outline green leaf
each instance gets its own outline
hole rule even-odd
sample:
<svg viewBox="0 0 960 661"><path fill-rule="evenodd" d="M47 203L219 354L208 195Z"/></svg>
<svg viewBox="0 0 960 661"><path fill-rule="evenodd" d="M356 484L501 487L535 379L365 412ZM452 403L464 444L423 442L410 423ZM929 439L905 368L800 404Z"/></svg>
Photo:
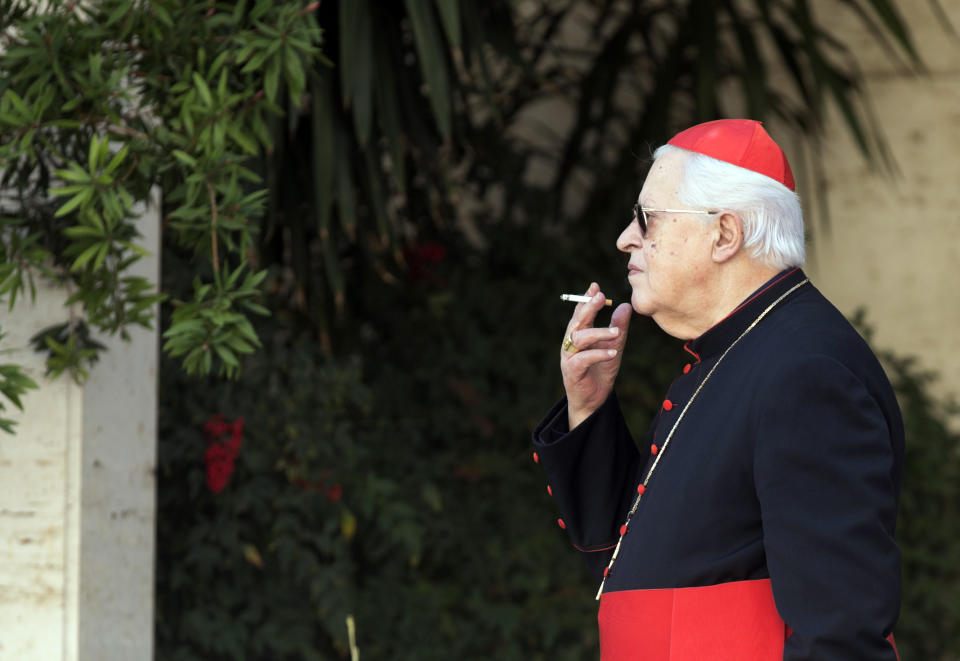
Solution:
<svg viewBox="0 0 960 661"><path fill-rule="evenodd" d="M11 88L7 88L4 92L2 99L9 100L20 115L20 120L28 121L32 114L22 98Z"/></svg>
<svg viewBox="0 0 960 661"><path fill-rule="evenodd" d="M192 168L197 168L197 163L196 159L179 149L174 149L171 154L179 161L185 165Z"/></svg>
<svg viewBox="0 0 960 661"><path fill-rule="evenodd" d="M357 0L353 2L339 2L341 83L341 92L346 107L352 107L358 140L363 144L369 140L372 116L371 102L373 83L373 39L370 8L366 0Z"/></svg>
<svg viewBox="0 0 960 661"><path fill-rule="evenodd" d="M329 81L324 77L313 84L314 100L312 107L312 155L314 171L313 197L318 226L322 240L328 240L329 222L333 197L334 176L338 165L335 159L335 122ZM341 168L345 163L339 163Z"/></svg>
<svg viewBox="0 0 960 661"><path fill-rule="evenodd" d="M73 195L79 192L90 189L90 184L85 185L74 185L51 189L49 192L51 196L60 197L68 195Z"/></svg>
<svg viewBox="0 0 960 661"><path fill-rule="evenodd" d="M736 3L732 0L724 0L724 5L731 18L731 22L736 35L743 66L740 76L744 96L747 100L748 116L761 121L766 117L767 107L766 68L752 31L751 25L740 16L736 8Z"/></svg>
<svg viewBox="0 0 960 661"><path fill-rule="evenodd" d="M92 174L92 173L96 172L100 150L100 139L98 135L94 134L91 138L88 153L88 172Z"/></svg>
<svg viewBox="0 0 960 661"><path fill-rule="evenodd" d="M159 21L163 23L167 28L174 28L174 23L170 14L159 2L151 2L149 6L156 16Z"/></svg>
<svg viewBox="0 0 960 661"><path fill-rule="evenodd" d="M239 362L233 352L227 347L222 344L218 343L214 345L214 349L217 354L224 363L231 367L238 368L239 366Z"/></svg>
<svg viewBox="0 0 960 661"><path fill-rule="evenodd" d="M303 92L305 85L305 75L299 57L293 48L288 47L283 50L284 58L284 67L290 92L291 101L295 107L299 106L301 102L300 98Z"/></svg>
<svg viewBox="0 0 960 661"><path fill-rule="evenodd" d="M440 16L443 27L450 45L455 48L459 48L461 44L460 9L459 0L435 0L435 5Z"/></svg>
<svg viewBox="0 0 960 661"><path fill-rule="evenodd" d="M87 226L74 226L63 229L63 234L72 239L93 238L103 238L103 233L99 230L95 228Z"/></svg>
<svg viewBox="0 0 960 661"><path fill-rule="evenodd" d="M102 242L99 246L96 258L94 262L94 269L97 270L101 269L106 258L108 256L111 245L109 242Z"/></svg>
<svg viewBox="0 0 960 661"><path fill-rule="evenodd" d="M118 166L122 163L129 151L129 146L125 145L111 160L103 172L109 174L116 170Z"/></svg>
<svg viewBox="0 0 960 661"><path fill-rule="evenodd" d="M404 133L400 116L400 100L396 90L397 82L394 76L386 74L390 69L389 53L383 44L378 44L375 48L375 54L378 71L383 72L375 77L375 87L376 113L386 137L391 159L391 172L399 190L406 190L406 137Z"/></svg>
<svg viewBox="0 0 960 661"><path fill-rule="evenodd" d="M55 212L55 217L61 217L69 213L78 207L91 199L94 189L92 188L87 188L70 199Z"/></svg>
<svg viewBox="0 0 960 661"><path fill-rule="evenodd" d="M208 108L213 108L213 99L209 88L206 82L201 75L195 71L192 76L194 83L194 85L200 95L203 102Z"/></svg>
<svg viewBox="0 0 960 661"><path fill-rule="evenodd" d="M256 142L246 134L242 127L233 122L229 122L226 126L227 133L241 148L245 152L251 155L256 155L259 151Z"/></svg>
<svg viewBox="0 0 960 661"><path fill-rule="evenodd" d="M188 334L203 333L205 328L203 321L196 318L192 318L174 322L168 330L163 333L163 337L168 338L173 338L181 335Z"/></svg>
<svg viewBox="0 0 960 661"><path fill-rule="evenodd" d="M125 16L131 9L133 4L133 0L126 0L120 3L109 16L105 24L107 26L111 26Z"/></svg>
<svg viewBox="0 0 960 661"><path fill-rule="evenodd" d="M896 6L888 0L867 0L877 15L904 50L909 55L912 62L916 65L920 65L920 58L915 48L905 23L897 11Z"/></svg>
<svg viewBox="0 0 960 661"><path fill-rule="evenodd" d="M92 258L96 255L103 245L109 245L102 242L98 242L89 246L76 258L71 266L71 272L75 272L83 269Z"/></svg>
<svg viewBox="0 0 960 661"><path fill-rule="evenodd" d="M280 63L280 59L276 57L272 57L269 62L264 77L264 82L266 98L272 103L276 102L276 97L279 83Z"/></svg>
<svg viewBox="0 0 960 661"><path fill-rule="evenodd" d="M90 173L82 169L79 165L74 162L70 162L68 165L68 169L61 169L56 171L55 174L64 180L84 183L89 182L91 178Z"/></svg>
<svg viewBox="0 0 960 661"><path fill-rule="evenodd" d="M258 314L262 316L270 316L270 311L266 308L258 304L246 301L242 304L244 308L254 313Z"/></svg>
<svg viewBox="0 0 960 661"><path fill-rule="evenodd" d="M357 224L356 215L356 203L353 180L349 160L349 150L345 137L341 132L336 133L338 159L337 159L338 166L336 170L338 188L337 197L339 217L341 223L348 235L353 235Z"/></svg>
<svg viewBox="0 0 960 661"><path fill-rule="evenodd" d="M429 89L429 99L439 131L444 138L449 138L451 134L451 121L450 86L446 53L432 9L427 0L404 0L413 28L415 44L421 71Z"/></svg>

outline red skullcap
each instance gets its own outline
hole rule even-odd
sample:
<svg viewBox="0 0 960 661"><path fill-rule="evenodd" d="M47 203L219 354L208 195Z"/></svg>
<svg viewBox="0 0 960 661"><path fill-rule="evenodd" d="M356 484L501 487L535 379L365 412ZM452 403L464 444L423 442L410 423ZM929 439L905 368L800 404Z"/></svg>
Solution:
<svg viewBox="0 0 960 661"><path fill-rule="evenodd" d="M785 154L764 129L760 121L740 119L722 119L696 125L679 133L670 140L668 144L705 155L767 176L781 183L791 190L795 190L794 179Z"/></svg>

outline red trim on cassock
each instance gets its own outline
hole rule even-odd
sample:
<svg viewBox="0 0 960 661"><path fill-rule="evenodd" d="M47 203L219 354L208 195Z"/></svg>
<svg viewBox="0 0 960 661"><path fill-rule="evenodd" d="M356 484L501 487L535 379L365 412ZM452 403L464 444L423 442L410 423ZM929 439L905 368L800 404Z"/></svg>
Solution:
<svg viewBox="0 0 960 661"><path fill-rule="evenodd" d="M690 348L690 341L683 344L683 349L690 354L696 359L696 363L702 362L700 356Z"/></svg>
<svg viewBox="0 0 960 661"><path fill-rule="evenodd" d="M726 583L703 587L615 591L603 593L598 617L602 661L782 661L785 642L791 632L780 617L775 607L770 579ZM896 651L892 634L888 639Z"/></svg>

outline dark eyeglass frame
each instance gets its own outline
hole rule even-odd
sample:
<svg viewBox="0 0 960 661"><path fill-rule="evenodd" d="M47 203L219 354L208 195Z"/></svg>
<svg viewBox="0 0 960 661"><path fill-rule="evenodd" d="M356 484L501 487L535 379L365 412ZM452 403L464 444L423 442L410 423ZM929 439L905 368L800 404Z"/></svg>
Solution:
<svg viewBox="0 0 960 661"><path fill-rule="evenodd" d="M720 213L720 211L710 211L683 209L666 209L642 207L638 203L634 205L634 219L638 221L642 236L645 236L648 229L647 212L674 213L687 213L713 215Z"/></svg>

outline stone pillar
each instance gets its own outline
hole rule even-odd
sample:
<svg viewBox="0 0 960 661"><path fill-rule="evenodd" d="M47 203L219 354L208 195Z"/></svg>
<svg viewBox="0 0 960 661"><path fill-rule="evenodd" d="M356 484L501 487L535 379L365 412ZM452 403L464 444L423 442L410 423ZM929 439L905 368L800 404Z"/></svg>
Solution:
<svg viewBox="0 0 960 661"><path fill-rule="evenodd" d="M153 658L154 549L158 331L132 328L129 343L117 338L100 339L108 347L82 387L65 375L53 381L44 377L43 357L29 347L29 338L47 326L66 320L65 292L42 283L35 302L21 298L12 313L4 303L0 311L0 325L5 333L0 362L21 364L40 387L23 398L25 412L12 415L18 422L15 435L0 435L0 660L33 661L134 661ZM160 245L157 195L137 225L143 234L142 244L153 254L138 264L137 274L158 282Z"/></svg>

